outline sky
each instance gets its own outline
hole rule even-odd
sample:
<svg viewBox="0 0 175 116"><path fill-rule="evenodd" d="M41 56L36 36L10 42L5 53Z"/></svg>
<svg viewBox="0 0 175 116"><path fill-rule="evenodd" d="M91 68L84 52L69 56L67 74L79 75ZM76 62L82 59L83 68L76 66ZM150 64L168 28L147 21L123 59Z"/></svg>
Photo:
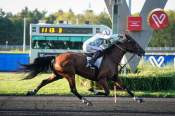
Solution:
<svg viewBox="0 0 175 116"><path fill-rule="evenodd" d="M26 6L31 10L37 9L41 11L44 10L48 12L48 14L54 13L60 9L67 11L71 8L75 14L82 13L90 7L96 14L98 14L102 11L107 11L104 1L105 0L0 0L0 8L1 8L6 12L11 12L14 14L15 14L21 11ZM145 0L132 0L132 13L139 12L141 9L143 5ZM174 10L175 12L175 0L168 0L167 5L166 3L165 9L172 10Z"/></svg>

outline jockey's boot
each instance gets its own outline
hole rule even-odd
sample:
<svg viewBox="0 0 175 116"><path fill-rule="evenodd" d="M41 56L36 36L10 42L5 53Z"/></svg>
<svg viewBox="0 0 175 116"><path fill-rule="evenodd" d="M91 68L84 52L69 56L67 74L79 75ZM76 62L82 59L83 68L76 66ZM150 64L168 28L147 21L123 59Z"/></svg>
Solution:
<svg viewBox="0 0 175 116"><path fill-rule="evenodd" d="M96 68L94 67L96 67L94 64L98 58L102 56L101 52L102 54L102 51L97 51L97 53L96 51L90 60L88 60L87 64L90 64L87 66L92 67Z"/></svg>

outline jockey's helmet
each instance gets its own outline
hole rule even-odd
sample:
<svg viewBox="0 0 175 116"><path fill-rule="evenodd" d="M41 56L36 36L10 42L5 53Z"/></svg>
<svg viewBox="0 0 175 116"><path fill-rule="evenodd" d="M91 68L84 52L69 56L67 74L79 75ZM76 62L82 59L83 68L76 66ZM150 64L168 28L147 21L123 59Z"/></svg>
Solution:
<svg viewBox="0 0 175 116"><path fill-rule="evenodd" d="M102 33L104 35L111 35L111 31L109 30L103 30Z"/></svg>
<svg viewBox="0 0 175 116"><path fill-rule="evenodd" d="M117 41L120 41L121 40L121 36L120 38L121 34L112 34L111 36L110 34L110 39L111 37L110 42L113 43Z"/></svg>

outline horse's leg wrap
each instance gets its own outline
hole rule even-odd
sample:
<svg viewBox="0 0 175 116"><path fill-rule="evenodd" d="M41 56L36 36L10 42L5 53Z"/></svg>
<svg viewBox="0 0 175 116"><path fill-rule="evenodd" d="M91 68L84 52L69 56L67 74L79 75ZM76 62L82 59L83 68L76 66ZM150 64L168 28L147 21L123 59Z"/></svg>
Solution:
<svg viewBox="0 0 175 116"><path fill-rule="evenodd" d="M37 92L35 88L34 90L28 91L26 95L29 96L35 95Z"/></svg>
<svg viewBox="0 0 175 116"><path fill-rule="evenodd" d="M92 106L93 104L85 98L83 96L81 100L83 104L84 103L89 106Z"/></svg>
<svg viewBox="0 0 175 116"><path fill-rule="evenodd" d="M76 89L71 89L71 92L81 100L81 102L89 106L92 106L92 103L85 98L80 95L77 91Z"/></svg>
<svg viewBox="0 0 175 116"><path fill-rule="evenodd" d="M131 95L129 96L132 96L134 101L139 102L137 103L142 103L143 101L143 99L138 97L135 97L134 94L135 93L133 93L125 86L124 85L125 90Z"/></svg>

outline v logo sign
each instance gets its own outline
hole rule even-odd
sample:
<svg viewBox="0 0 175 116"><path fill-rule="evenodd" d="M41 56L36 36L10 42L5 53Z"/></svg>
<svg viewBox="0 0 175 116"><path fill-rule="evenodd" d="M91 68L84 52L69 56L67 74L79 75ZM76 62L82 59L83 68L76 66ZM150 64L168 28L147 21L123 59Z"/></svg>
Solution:
<svg viewBox="0 0 175 116"><path fill-rule="evenodd" d="M164 21L166 17L166 15L164 14L159 15L159 16L155 14L154 15L153 13L152 18L154 21L157 27L161 27L160 26Z"/></svg>
<svg viewBox="0 0 175 116"><path fill-rule="evenodd" d="M164 61L164 57L162 56L158 57L158 58L157 60L154 56L150 56L149 59L149 60L152 65L152 66L157 67L159 67L159 69L162 65Z"/></svg>

